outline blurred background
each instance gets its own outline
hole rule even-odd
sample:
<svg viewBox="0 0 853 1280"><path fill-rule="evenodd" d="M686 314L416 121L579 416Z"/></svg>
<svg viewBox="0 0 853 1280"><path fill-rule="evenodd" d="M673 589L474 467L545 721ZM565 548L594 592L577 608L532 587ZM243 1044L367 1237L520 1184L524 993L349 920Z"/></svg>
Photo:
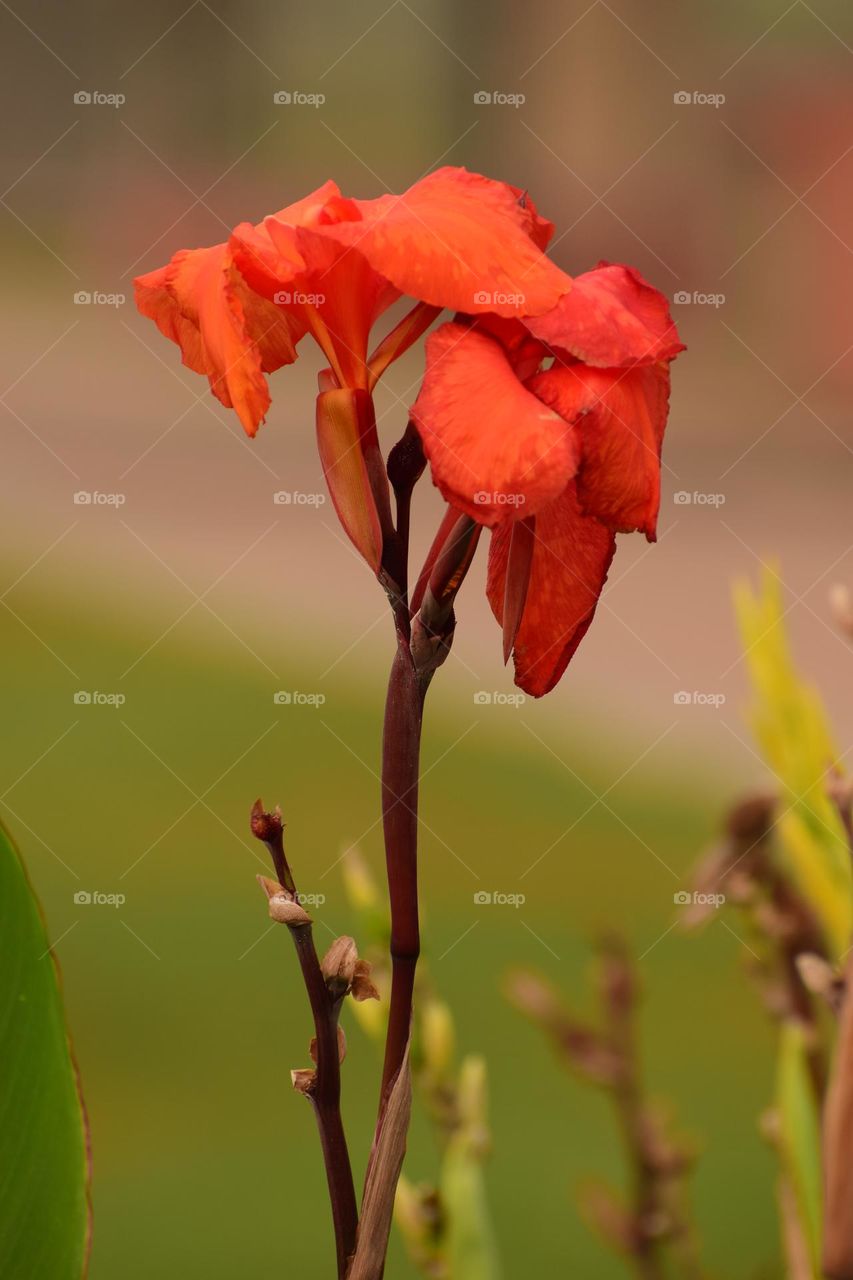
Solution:
<svg viewBox="0 0 853 1280"><path fill-rule="evenodd" d="M25 853L56 941L92 1125L95 1215L94 1278L327 1276L329 1240L323 1173L310 1110L289 1092L289 1068L307 1064L308 1019L288 940L268 930L246 818L255 796L283 804L299 887L322 896L320 939L351 928L336 861L350 843L381 869L377 771L384 680L393 640L382 597L340 533L325 494L313 440L314 350L272 379L273 409L254 443L132 305L132 276L300 197L329 177L360 198L403 189L437 164L460 164L527 188L557 227L554 256L571 273L608 259L632 263L669 296L689 353L676 364L659 545L624 537L595 623L561 685L545 702L517 701L483 592L483 563L463 590L454 654L431 690L424 749L422 853L426 945L435 979L456 1010L463 1048L485 1051L491 1072L495 1148L488 1179L507 1273L622 1275L571 1208L573 1185L589 1172L619 1176L619 1149L605 1107L564 1078L537 1035L502 999L501 976L512 962L542 967L580 1004L590 940L603 925L623 929L640 959L647 992L645 1047L649 1078L702 1148L695 1201L709 1267L730 1278L778 1274L771 1163L756 1123L772 1087L772 1037L742 976L742 945L720 922L695 939L677 931L673 896L734 797L767 778L743 722L747 680L729 605L732 580L778 563L796 655L829 700L842 749L853 739L850 651L832 629L826 598L834 582L853 582L850 529L853 236L853 13L843 0L699 0L366 1L305 4L219 0L125 6L18 1L0 7L7 70L0 84L5 130L0 218L4 268L0 594L3 661L2 813ZM351 1026L344 1104L359 1168L370 1142L377 1050ZM380 433L391 445L420 382L420 355L411 352L379 391ZM416 1117L406 1171L416 1179L436 1172L428 1128ZM429 543L440 507L426 480L416 504L417 549ZM475 904L481 892L525 895L523 907ZM119 908L74 901L93 892L124 895ZM412 1276L395 1241L388 1276Z"/></svg>

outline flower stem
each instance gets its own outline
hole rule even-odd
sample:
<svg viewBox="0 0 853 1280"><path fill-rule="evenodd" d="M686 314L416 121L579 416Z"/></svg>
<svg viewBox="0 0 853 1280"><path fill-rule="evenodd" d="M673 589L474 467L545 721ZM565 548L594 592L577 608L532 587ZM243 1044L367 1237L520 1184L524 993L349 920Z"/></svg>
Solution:
<svg viewBox="0 0 853 1280"><path fill-rule="evenodd" d="M418 678L407 642L401 635L390 673L384 722L382 764L382 808L391 917L392 988L380 1100L380 1116L395 1078L402 1064L410 1031L415 973L420 947L418 909L417 863L418 789L419 758L425 683Z"/></svg>

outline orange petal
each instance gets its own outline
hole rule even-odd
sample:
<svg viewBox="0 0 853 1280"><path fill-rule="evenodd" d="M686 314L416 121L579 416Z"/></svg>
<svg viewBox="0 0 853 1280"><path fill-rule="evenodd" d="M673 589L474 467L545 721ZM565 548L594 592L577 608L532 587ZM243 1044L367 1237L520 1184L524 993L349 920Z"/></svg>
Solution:
<svg viewBox="0 0 853 1280"><path fill-rule="evenodd" d="M582 365L558 366L531 379L528 385L538 396L568 420L576 422L582 438L582 461L578 476L578 493L583 510L621 533L641 529L654 542L660 499L660 462L662 442L668 414L670 379L668 363L626 369L595 369Z"/></svg>
<svg viewBox="0 0 853 1280"><path fill-rule="evenodd" d="M442 324L426 341L427 365L423 386L412 411L435 482L447 500L487 526L515 515L533 513L559 495L576 469L579 454L577 431L523 387L501 346L490 337L455 323Z"/></svg>
<svg viewBox="0 0 853 1280"><path fill-rule="evenodd" d="M533 209L521 204L513 187L458 168L444 167L422 179L400 196L388 195L370 201L355 201L362 218L326 228L328 235L357 250L401 292L433 305L469 313L491 311L501 315L538 315L553 307L572 281L543 254L533 236L544 242L546 224Z"/></svg>
<svg viewBox="0 0 853 1280"><path fill-rule="evenodd" d="M226 244L210 248L177 252L168 267L138 278L135 283L137 305L141 313L155 320L162 333L180 346L185 365L208 376L213 393L227 407L234 407L246 432L253 437L271 402L265 374L296 358L295 343L301 334L285 315L250 290L234 268Z"/></svg>
<svg viewBox="0 0 853 1280"><path fill-rule="evenodd" d="M379 517L361 444L358 393L346 388L321 393L317 399L317 436L322 465L333 503L344 530L374 572L378 572L381 561L383 541Z"/></svg>
<svg viewBox="0 0 853 1280"><path fill-rule="evenodd" d="M535 544L526 601L514 645L515 683L533 697L541 697L556 685L592 621L615 548L615 535L596 519L582 515L572 482L561 497L536 515L534 526ZM506 590L507 571L513 527L505 523L493 530L488 569L487 594L495 617L502 622Z"/></svg>
<svg viewBox="0 0 853 1280"><path fill-rule="evenodd" d="M574 277L571 291L565 294L551 311L526 322L530 331L552 349L563 352L594 366L613 367L671 359L685 348L680 340L665 297L645 281L636 270L622 265L602 264L593 271Z"/></svg>

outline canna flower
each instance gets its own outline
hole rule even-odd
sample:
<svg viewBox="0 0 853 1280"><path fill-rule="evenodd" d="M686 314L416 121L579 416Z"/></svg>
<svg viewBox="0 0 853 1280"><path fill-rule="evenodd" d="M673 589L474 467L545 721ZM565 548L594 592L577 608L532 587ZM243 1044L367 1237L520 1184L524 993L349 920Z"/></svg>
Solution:
<svg viewBox="0 0 853 1280"><path fill-rule="evenodd" d="M412 412L435 482L452 508L491 528L487 597L503 632L505 660L514 655L516 684L538 697L556 685L591 622L615 551L615 533L639 530L654 541L660 497L660 454L668 410L671 360L683 349L664 298L629 267L604 264L577 278L551 311L536 317L463 316L438 328L428 339L426 376Z"/></svg>
<svg viewBox="0 0 853 1280"><path fill-rule="evenodd" d="M355 545L376 571L390 524L388 487L377 438L372 391L387 366L418 340L443 309L510 318L547 314L572 283L542 252L554 229L515 188L457 168L443 168L418 181L402 195L362 201L345 197L331 180L312 194L255 224L241 223L223 245L178 252L167 266L135 280L137 306L181 349L184 365L208 377L213 394L227 407L234 407L247 434L254 436L271 403L266 375L296 360L298 343L310 333L329 365L321 374L316 426L321 459L336 510ZM370 354L370 336L377 319L404 294L416 304Z"/></svg>

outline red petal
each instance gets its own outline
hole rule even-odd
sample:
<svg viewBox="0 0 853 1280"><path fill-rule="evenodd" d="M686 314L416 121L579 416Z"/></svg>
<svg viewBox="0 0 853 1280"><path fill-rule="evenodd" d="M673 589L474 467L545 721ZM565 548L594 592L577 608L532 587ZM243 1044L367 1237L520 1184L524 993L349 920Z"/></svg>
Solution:
<svg viewBox="0 0 853 1280"><path fill-rule="evenodd" d="M613 367L671 359L684 349L671 316L666 298L644 280L636 270L626 266L602 264L597 269L574 278L572 288L549 313L526 322L531 332L550 347L595 366Z"/></svg>
<svg viewBox="0 0 853 1280"><path fill-rule="evenodd" d="M401 196L387 195L370 201L356 201L362 220L328 227L328 234L359 252L402 292L430 304L467 313L490 311L503 315L537 315L550 309L570 286L570 279L543 254L532 236L544 239L543 220L520 203L513 188L463 169L446 167L423 178Z"/></svg>
<svg viewBox="0 0 853 1280"><path fill-rule="evenodd" d="M668 363L621 370L599 370L580 365L558 366L531 379L528 385L533 392L568 420L576 422L582 438L582 460L577 479L578 493L584 511L619 531L643 530L650 541L655 539L660 497L660 462L662 442L667 419L670 382Z"/></svg>
<svg viewBox="0 0 853 1280"><path fill-rule="evenodd" d="M564 488L578 466L577 432L526 389L516 376L501 346L485 335L449 322L434 332L426 342L427 366L424 382L411 413L432 468L433 479L447 500L487 526L522 513L531 514L555 498Z"/></svg>
<svg viewBox="0 0 853 1280"><path fill-rule="evenodd" d="M246 432L253 437L269 406L270 396L264 374L296 359L295 343L301 335L298 329L273 306L250 291L234 268L226 245L177 253L167 267L140 277L135 281L136 301L140 312L155 321L162 333L180 346L184 364L195 371L207 374L213 392L224 405L235 408Z"/></svg>
<svg viewBox="0 0 853 1280"><path fill-rule="evenodd" d="M533 697L540 697L555 687L591 622L615 551L615 536L596 519L582 515L572 483L562 496L535 517L535 545L527 597L514 648L515 683ZM502 524L493 531L488 570L487 594L496 619L502 620L512 525Z"/></svg>

